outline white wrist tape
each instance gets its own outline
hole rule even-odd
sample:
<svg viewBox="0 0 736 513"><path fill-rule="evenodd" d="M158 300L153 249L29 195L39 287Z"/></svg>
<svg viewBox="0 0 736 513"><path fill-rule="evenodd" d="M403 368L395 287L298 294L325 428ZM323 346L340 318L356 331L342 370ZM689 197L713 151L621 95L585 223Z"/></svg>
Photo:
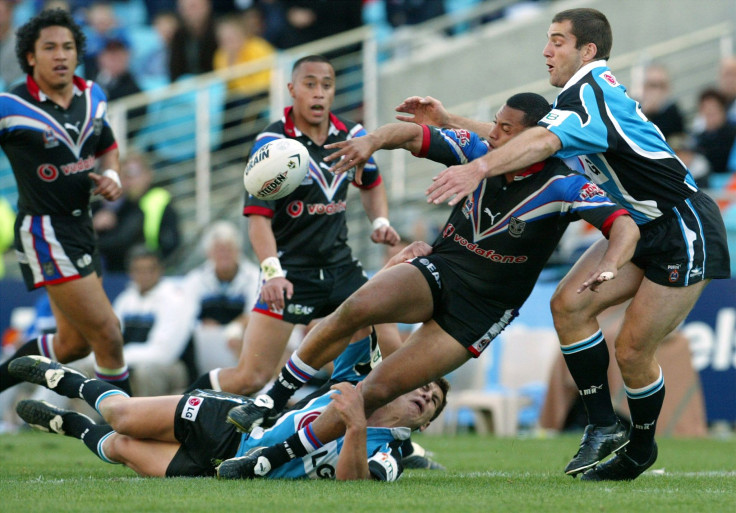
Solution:
<svg viewBox="0 0 736 513"><path fill-rule="evenodd" d="M280 260L276 257L268 257L261 262L260 266L266 281L279 277L284 277L285 275L281 267Z"/></svg>
<svg viewBox="0 0 736 513"><path fill-rule="evenodd" d="M386 227L390 226L390 223L388 219L384 217L378 217L372 221L372 230L375 231L375 230L385 226Z"/></svg>
<svg viewBox="0 0 736 513"><path fill-rule="evenodd" d="M102 174L102 175L111 179L116 183L118 187L122 188L122 186L119 175L116 170L110 169L106 169Z"/></svg>

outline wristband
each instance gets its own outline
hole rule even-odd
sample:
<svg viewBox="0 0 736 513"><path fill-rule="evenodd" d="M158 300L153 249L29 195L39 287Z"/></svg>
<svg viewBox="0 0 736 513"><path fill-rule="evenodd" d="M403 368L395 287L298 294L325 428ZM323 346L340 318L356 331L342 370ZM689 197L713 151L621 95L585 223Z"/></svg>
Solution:
<svg viewBox="0 0 736 513"><path fill-rule="evenodd" d="M266 281L279 277L284 277L285 275L281 267L278 257L268 257L261 262L260 266Z"/></svg>
<svg viewBox="0 0 736 513"><path fill-rule="evenodd" d="M388 219L384 217L378 217L372 221L372 230L374 231L382 227L386 227L390 226L390 223Z"/></svg>
<svg viewBox="0 0 736 513"><path fill-rule="evenodd" d="M122 186L119 175L116 170L110 169L106 169L101 175L109 178L113 180L119 188L122 188Z"/></svg>

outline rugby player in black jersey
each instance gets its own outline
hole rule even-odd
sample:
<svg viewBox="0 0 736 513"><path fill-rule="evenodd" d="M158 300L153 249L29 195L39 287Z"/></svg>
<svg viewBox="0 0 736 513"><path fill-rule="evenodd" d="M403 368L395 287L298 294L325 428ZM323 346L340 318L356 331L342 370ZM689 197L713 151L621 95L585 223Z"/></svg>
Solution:
<svg viewBox="0 0 736 513"><path fill-rule="evenodd" d="M506 176L485 180L452 211L444 229L432 246L416 241L390 260L388 265L309 332L298 352L315 356L314 362L321 362L319 355L343 347L350 334L362 327L381 322L423 323L399 349L384 359L363 381L361 392L367 414L401 394L455 370L472 357L477 357L515 317L533 288L541 270L570 222L583 217L597 227L611 240L599 264L606 274L597 273L580 280L579 290L602 288L630 258L640 234L628 213L609 200L600 189L556 159L548 159ZM512 96L498 113L486 141L466 130L444 130L417 124L390 124L360 138L329 146L337 150L328 160L334 163L334 171L341 172L351 165L361 167L375 150L401 148L447 165L466 162L491 152L531 126L550 111L546 99L530 92ZM315 450L342 434L338 414L328 407L310 426L309 433L298 433L250 458L238 460L241 478L259 477L289 460Z"/></svg>
<svg viewBox="0 0 736 513"><path fill-rule="evenodd" d="M18 212L15 227L15 249L28 290L44 287L48 293L57 327L56 333L44 335L25 344L0 367L0 392L19 382L8 373L7 366L15 357L38 354L63 362L76 360L95 352L95 376L130 392L128 372L122 353L123 340L118 320L102 287L101 266L89 210L90 192L109 200L116 200L122 193L118 175L119 163L117 144L107 120L107 99L98 85L73 75L85 46L85 37L68 12L58 9L42 12L18 29L16 51L22 67L27 74L26 81L8 93L0 94L0 143L11 164L19 191Z"/></svg>

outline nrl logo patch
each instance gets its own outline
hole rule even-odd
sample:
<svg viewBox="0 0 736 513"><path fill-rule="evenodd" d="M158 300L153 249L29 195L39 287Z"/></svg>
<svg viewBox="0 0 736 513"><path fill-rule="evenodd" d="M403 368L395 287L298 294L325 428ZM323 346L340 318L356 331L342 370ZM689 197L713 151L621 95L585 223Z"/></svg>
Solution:
<svg viewBox="0 0 736 513"><path fill-rule="evenodd" d="M55 272L54 265L52 262L44 262L42 265L44 274L47 276L53 276Z"/></svg>
<svg viewBox="0 0 736 513"><path fill-rule="evenodd" d="M508 232L512 237L519 238L522 234L526 226L526 222L514 217L509 218Z"/></svg>
<svg viewBox="0 0 736 513"><path fill-rule="evenodd" d="M616 79L614 75L609 71L606 71L599 75L602 78L613 87L617 87L619 84Z"/></svg>

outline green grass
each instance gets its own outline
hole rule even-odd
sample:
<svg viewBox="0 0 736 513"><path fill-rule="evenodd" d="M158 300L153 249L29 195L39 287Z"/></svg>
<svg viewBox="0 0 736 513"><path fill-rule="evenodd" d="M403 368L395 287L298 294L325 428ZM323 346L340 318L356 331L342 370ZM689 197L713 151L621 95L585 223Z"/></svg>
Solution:
<svg viewBox="0 0 736 513"><path fill-rule="evenodd" d="M33 431L0 436L0 510L4 513L27 512L170 512L185 513L204 512L221 513L257 511L267 513L296 512L344 513L363 512L472 512L501 511L511 513L574 512L732 512L736 503L736 440L659 440L660 457L651 471L630 483L586 483L564 476L561 470L576 449L579 438L571 435L549 439L500 439L470 435L454 437L415 437L418 442L436 453L436 459L449 467L447 472L407 471L398 483L388 484L365 482L337 483L329 481L220 481L213 479L164 479L140 478L124 467L105 464L92 455L78 440Z"/></svg>

